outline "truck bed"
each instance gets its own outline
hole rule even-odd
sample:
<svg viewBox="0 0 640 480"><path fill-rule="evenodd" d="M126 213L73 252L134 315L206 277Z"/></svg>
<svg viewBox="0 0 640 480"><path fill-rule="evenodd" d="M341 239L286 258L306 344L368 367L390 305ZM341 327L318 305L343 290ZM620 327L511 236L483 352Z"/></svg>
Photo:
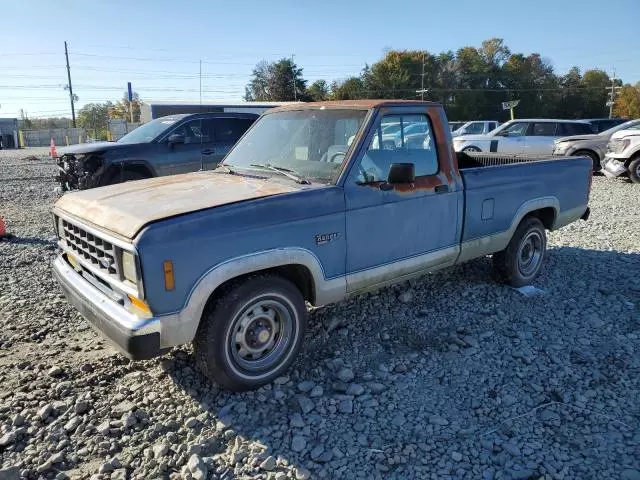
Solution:
<svg viewBox="0 0 640 480"><path fill-rule="evenodd" d="M557 229L581 217L587 211L589 190L592 172L592 163L590 159L575 157L535 157L488 154L458 154L459 167L465 190L464 197L464 219L461 242L463 247L462 260L504 249L526 211L539 210L541 219L548 229Z"/></svg>
<svg viewBox="0 0 640 480"><path fill-rule="evenodd" d="M507 165L519 163L526 163L549 160L557 160L559 157L551 155L545 156L521 154L505 154L495 153L473 152L458 152L456 154L458 161L458 165L459 169L481 168L483 167Z"/></svg>

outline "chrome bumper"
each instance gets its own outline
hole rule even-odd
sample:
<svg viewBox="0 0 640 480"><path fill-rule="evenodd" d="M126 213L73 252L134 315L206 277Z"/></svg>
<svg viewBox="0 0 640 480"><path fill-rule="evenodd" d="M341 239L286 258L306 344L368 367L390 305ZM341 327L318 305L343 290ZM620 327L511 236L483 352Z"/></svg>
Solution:
<svg viewBox="0 0 640 480"><path fill-rule="evenodd" d="M60 285L67 299L98 332L122 351L128 357L134 360L148 359L162 354L166 349L161 348L161 325L160 318L155 317L142 319L126 310L124 307L105 295L86 280L71 267L61 255L54 262L53 266L54 274Z"/></svg>

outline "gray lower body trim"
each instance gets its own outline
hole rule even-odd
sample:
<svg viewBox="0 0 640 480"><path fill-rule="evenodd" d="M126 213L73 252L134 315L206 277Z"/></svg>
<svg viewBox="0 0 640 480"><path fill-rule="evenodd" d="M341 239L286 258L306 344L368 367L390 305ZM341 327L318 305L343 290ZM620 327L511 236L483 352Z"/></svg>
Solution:
<svg viewBox="0 0 640 480"><path fill-rule="evenodd" d="M553 230L556 230L565 226L581 218L585 213L587 211L588 205L581 205L581 206L566 210L558 214L555 222L553 226Z"/></svg>
<svg viewBox="0 0 640 480"><path fill-rule="evenodd" d="M456 245L417 256L350 274L346 278L348 295L354 295L365 291L378 289L384 286L398 282L433 271L453 265L459 252L459 247Z"/></svg>

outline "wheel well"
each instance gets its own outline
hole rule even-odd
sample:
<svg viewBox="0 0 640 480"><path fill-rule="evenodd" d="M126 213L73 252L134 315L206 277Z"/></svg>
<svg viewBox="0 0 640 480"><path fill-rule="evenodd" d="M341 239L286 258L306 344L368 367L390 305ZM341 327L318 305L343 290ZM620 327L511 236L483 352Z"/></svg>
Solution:
<svg viewBox="0 0 640 480"><path fill-rule="evenodd" d="M554 207L546 207L534 211L529 213L527 216L532 216L538 218L542 222L546 230L551 230L555 222L556 213Z"/></svg>
<svg viewBox="0 0 640 480"><path fill-rule="evenodd" d="M298 264L289 264L255 271L235 277L224 282L215 289L211 294L209 298L208 303L227 287L232 284L257 274L271 274L280 276L292 282L300 291L304 299L313 305L315 304L315 287L313 277L310 271L306 266Z"/></svg>
<svg viewBox="0 0 640 480"><path fill-rule="evenodd" d="M140 173L140 174L150 176L148 177L153 177L154 175L146 165L139 163L135 163L137 164L125 164L123 168L124 171L128 171Z"/></svg>
<svg viewBox="0 0 640 480"><path fill-rule="evenodd" d="M630 156L628 160L625 162L625 166L628 168L633 161L640 159L640 150Z"/></svg>
<svg viewBox="0 0 640 480"><path fill-rule="evenodd" d="M592 154L597 158L599 159L599 155L593 150L586 148L581 148L573 153L572 156L579 156L583 153L587 153Z"/></svg>
<svg viewBox="0 0 640 480"><path fill-rule="evenodd" d="M103 178L106 183L109 183L112 179L121 174L121 171L126 171L139 173L142 175L148 176L149 178L154 177L153 173L145 164L141 163L113 163L109 168Z"/></svg>

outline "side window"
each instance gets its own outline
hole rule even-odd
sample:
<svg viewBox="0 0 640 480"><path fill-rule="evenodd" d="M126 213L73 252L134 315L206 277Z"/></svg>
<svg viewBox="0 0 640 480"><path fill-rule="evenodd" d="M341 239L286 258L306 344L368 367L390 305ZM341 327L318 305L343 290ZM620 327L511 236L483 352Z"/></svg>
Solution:
<svg viewBox="0 0 640 480"><path fill-rule="evenodd" d="M484 123L482 122L474 122L467 126L465 133L468 134L482 134L484 130Z"/></svg>
<svg viewBox="0 0 640 480"><path fill-rule="evenodd" d="M529 124L524 122L519 122L512 124L505 128L502 132L503 135L508 136L524 136L527 132Z"/></svg>
<svg viewBox="0 0 640 480"><path fill-rule="evenodd" d="M203 123L200 119L188 121L184 124L179 126L173 133L178 134L184 136L184 143L187 144L201 143L202 139L202 123Z"/></svg>
<svg viewBox="0 0 640 480"><path fill-rule="evenodd" d="M578 123L574 124L571 124L576 127L577 132L582 135L587 134L594 134L594 129L592 125L584 123ZM596 127L595 133L599 133Z"/></svg>
<svg viewBox="0 0 640 480"><path fill-rule="evenodd" d="M210 121L212 122L215 135L215 141L222 143L235 143L253 123L253 119L229 118L215 118Z"/></svg>
<svg viewBox="0 0 640 480"><path fill-rule="evenodd" d="M370 144L361 161L357 179L358 183L377 182L383 182L387 180L390 167L394 163L413 163L415 167L415 173L417 177L437 174L438 168L438 159L435 139L428 117L424 115L389 115L383 117L377 128ZM389 131L388 125L399 124L400 128L394 133L382 133Z"/></svg>
<svg viewBox="0 0 640 480"><path fill-rule="evenodd" d="M552 122L538 122L534 124L533 129L532 136L556 136L556 130L557 124Z"/></svg>

